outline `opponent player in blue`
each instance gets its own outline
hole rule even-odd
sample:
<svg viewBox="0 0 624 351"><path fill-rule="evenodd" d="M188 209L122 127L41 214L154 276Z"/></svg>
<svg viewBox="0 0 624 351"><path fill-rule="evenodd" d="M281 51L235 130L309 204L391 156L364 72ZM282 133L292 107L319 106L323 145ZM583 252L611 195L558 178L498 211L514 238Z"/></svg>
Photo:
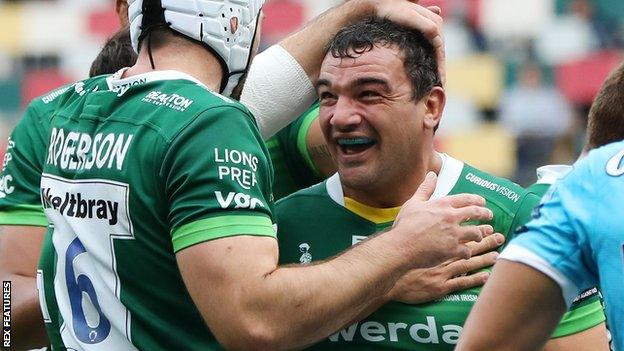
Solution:
<svg viewBox="0 0 624 351"><path fill-rule="evenodd" d="M609 140L610 144L591 151L587 157L577 162L571 172L552 186L542 203L534 212L534 218L509 245L502 254L469 317L456 350L535 350L542 346L554 329L560 317L580 291L592 286L599 286L604 296L607 319L617 350L624 350L624 145L621 132L624 127L624 113L622 101L624 97L624 65L616 69L602 87L590 111L588 150L600 146L592 140L592 112L601 110L618 117L611 119L609 130L603 129L602 135L596 136L599 140Z"/></svg>

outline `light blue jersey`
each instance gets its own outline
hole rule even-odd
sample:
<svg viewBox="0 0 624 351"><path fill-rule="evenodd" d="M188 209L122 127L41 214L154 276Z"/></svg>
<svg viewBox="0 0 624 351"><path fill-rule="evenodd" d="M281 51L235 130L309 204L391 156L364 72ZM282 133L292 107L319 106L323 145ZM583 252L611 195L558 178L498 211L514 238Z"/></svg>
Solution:
<svg viewBox="0 0 624 351"><path fill-rule="evenodd" d="M584 159L576 163L574 170L554 185L534 213L535 219L527 225L527 232L520 235L510 243L509 247L502 253L501 258L526 264L546 274L560 285L568 307L580 291L592 286L599 285L603 293L606 306L607 320L611 328L617 350L624 350L624 140L593 151Z"/></svg>

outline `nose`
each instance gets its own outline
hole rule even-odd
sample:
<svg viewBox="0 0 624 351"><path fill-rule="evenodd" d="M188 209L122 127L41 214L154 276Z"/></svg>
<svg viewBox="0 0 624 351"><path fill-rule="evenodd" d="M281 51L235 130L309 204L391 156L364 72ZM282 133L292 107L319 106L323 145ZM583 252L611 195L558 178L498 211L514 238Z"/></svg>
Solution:
<svg viewBox="0 0 624 351"><path fill-rule="evenodd" d="M351 99L344 97L339 97L334 107L333 112L330 118L330 124L335 128L339 130L348 130L360 124L362 120L362 118L354 103Z"/></svg>

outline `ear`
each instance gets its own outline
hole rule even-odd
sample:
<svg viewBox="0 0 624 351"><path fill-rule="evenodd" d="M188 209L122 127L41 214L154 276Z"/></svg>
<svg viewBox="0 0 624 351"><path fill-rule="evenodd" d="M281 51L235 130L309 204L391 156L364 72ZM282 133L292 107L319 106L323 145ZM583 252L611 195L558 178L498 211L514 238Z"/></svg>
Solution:
<svg viewBox="0 0 624 351"><path fill-rule="evenodd" d="M436 130L441 120L446 100L445 93L444 89L436 85L429 93L429 94L424 97L425 113L423 121L426 129Z"/></svg>
<svg viewBox="0 0 624 351"><path fill-rule="evenodd" d="M120 27L124 27L128 25L128 4L127 0L116 0L115 3L115 7L120 23Z"/></svg>

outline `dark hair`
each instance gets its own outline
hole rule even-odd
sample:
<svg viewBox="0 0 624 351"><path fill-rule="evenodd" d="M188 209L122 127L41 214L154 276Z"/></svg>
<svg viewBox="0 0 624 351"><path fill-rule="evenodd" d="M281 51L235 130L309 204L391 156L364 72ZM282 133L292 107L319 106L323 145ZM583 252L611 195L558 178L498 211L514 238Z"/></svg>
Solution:
<svg viewBox="0 0 624 351"><path fill-rule="evenodd" d="M612 71L601 87L592 104L589 112L586 149L593 149L617 141L624 140L624 64L621 65Z"/></svg>
<svg viewBox="0 0 624 351"><path fill-rule="evenodd" d="M137 59L137 55L133 49L131 44L129 28L125 27L110 37L92 64L89 73L90 77L106 74L114 73L122 68L134 65Z"/></svg>
<svg viewBox="0 0 624 351"><path fill-rule="evenodd" d="M438 72L438 67L433 47L421 32L397 24L387 19L377 18L368 18L352 24L340 30L328 43L327 50L334 58L354 58L373 49L374 46L395 47L403 54L404 68L413 88L413 99L419 100L435 86L441 86L441 81Z"/></svg>

